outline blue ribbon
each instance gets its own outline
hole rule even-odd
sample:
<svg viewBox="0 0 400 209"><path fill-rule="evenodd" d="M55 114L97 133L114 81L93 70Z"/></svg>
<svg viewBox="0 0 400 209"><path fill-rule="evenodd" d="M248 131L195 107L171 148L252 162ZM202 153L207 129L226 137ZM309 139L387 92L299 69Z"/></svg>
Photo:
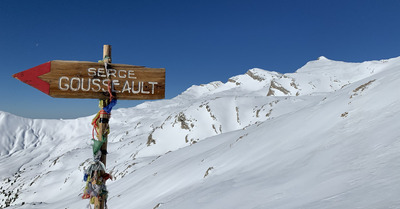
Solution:
<svg viewBox="0 0 400 209"><path fill-rule="evenodd" d="M114 99L110 102L111 103L102 109L107 112L109 114L110 114L113 107L117 104L117 100L115 99Z"/></svg>

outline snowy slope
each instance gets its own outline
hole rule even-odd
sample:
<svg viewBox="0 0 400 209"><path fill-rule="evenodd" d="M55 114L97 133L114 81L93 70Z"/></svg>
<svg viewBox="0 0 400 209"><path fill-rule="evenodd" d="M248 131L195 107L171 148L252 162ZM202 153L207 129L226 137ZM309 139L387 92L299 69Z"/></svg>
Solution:
<svg viewBox="0 0 400 209"><path fill-rule="evenodd" d="M117 179L107 182L109 193L108 208L171 208L175 209L200 208L283 208L400 208L400 199L396 195L400 194L400 138L398 117L400 119L400 58L359 63L345 63L321 57L315 61L311 61L294 73L284 74L257 69L251 69L245 74L230 78L226 83L218 82L192 87L173 99L145 103L132 108L113 110L108 150L107 168ZM91 161L91 117L68 120L37 120L27 119L0 112L0 162L2 166L0 173L0 207L18 208L85 208L89 201L79 199L83 190L82 171Z"/></svg>

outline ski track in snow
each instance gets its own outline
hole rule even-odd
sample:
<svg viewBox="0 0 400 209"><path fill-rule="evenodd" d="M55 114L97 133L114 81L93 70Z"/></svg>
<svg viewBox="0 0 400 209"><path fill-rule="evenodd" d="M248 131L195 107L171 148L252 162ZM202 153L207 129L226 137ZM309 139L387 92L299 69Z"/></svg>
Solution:
<svg viewBox="0 0 400 209"><path fill-rule="evenodd" d="M107 182L109 193L108 208L155 208L170 209L204 208L211 209L232 208L273 209L323 208L400 208L400 136L398 119L400 115L400 58L359 63L348 63L321 58L309 62L294 73L282 74L255 68L242 75L232 77L225 83L219 81L192 87L173 99L147 102L131 108L114 109L110 120L111 132L109 136L107 170L113 174L116 180ZM27 208L31 209L60 208L85 208L89 202L80 198L85 184L82 179L84 168L88 166L92 158L91 137L91 120L93 116L71 120L42 120L22 118L0 111L0 164L0 208Z"/></svg>

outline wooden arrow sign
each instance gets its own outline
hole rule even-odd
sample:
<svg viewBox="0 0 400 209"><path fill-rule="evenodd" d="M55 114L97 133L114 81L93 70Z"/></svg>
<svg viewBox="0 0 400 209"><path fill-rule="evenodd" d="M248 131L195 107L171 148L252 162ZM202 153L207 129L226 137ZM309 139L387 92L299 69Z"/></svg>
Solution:
<svg viewBox="0 0 400 209"><path fill-rule="evenodd" d="M44 93L57 98L84 98L105 99L109 98L109 87L117 99L128 100L142 100L163 99L165 96L165 68L149 68L138 66L119 64L109 64L106 69L103 63L76 61L61 61L57 60L48 62L19 73L13 75L13 77L36 88Z"/></svg>

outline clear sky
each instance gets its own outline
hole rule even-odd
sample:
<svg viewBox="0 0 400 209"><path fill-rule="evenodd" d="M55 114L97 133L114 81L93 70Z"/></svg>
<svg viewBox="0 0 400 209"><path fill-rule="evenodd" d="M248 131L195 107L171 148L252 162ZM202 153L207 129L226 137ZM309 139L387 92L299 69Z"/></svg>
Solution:
<svg viewBox="0 0 400 209"><path fill-rule="evenodd" d="M230 77L244 73L248 70L255 67L284 73L293 72L308 62L322 56L335 60L354 62L385 59L400 56L400 1L396 0L273 0L228 0L224 1L212 0L129 0L124 1L44 0L39 1L27 0L0 0L0 79L1 96L0 111L5 111L17 115L32 118L74 118L95 114L98 110L98 101L94 99L67 99L53 98L13 78L12 74L28 69L51 60L64 60L97 61L102 58L102 48L104 44L111 44L113 63L138 65L156 68L166 68L166 99L173 98L191 86L217 81L226 82ZM115 108L132 107L144 101L120 101Z"/></svg>

